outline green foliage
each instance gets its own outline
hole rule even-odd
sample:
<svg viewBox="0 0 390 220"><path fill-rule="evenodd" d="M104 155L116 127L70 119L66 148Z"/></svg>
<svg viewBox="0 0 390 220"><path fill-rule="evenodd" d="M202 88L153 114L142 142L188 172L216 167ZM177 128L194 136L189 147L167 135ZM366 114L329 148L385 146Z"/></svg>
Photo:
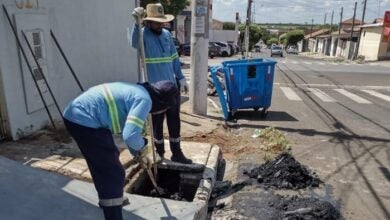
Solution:
<svg viewBox="0 0 390 220"><path fill-rule="evenodd" d="M223 25L223 30L235 30L235 23L231 22L224 22Z"/></svg>
<svg viewBox="0 0 390 220"><path fill-rule="evenodd" d="M280 152L281 151L285 152L291 150L291 146L289 142L283 134L283 133L276 129L272 127L268 127L268 128L263 129L260 134L260 137L263 138L263 139L269 150L274 151Z"/></svg>
<svg viewBox="0 0 390 220"><path fill-rule="evenodd" d="M186 7L190 5L190 1L186 0L160 0L162 1L154 0L141 0L141 6L145 8L146 10L146 5L152 3L157 3L161 2L164 8L164 12L167 14L171 14L175 16L175 17L181 13Z"/></svg>
<svg viewBox="0 0 390 220"><path fill-rule="evenodd" d="M284 44L285 45L287 41L287 33L283 33L285 34L280 35L279 40L280 44Z"/></svg>
<svg viewBox="0 0 390 220"><path fill-rule="evenodd" d="M262 35L265 31L266 30L262 28L261 29L259 25L255 24L251 24L249 27L249 49L251 50L255 44L259 42L259 41L262 37ZM241 24L239 27L240 33L240 38L241 44L242 46L245 42L244 43L245 37L245 24Z"/></svg>
<svg viewBox="0 0 390 220"><path fill-rule="evenodd" d="M304 38L304 31L302 30L295 30L288 32L286 35L286 40L285 45L298 45L296 44Z"/></svg>
<svg viewBox="0 0 390 220"><path fill-rule="evenodd" d="M266 44L269 45L275 44L279 44L279 42L278 38L269 38L271 39L267 40Z"/></svg>

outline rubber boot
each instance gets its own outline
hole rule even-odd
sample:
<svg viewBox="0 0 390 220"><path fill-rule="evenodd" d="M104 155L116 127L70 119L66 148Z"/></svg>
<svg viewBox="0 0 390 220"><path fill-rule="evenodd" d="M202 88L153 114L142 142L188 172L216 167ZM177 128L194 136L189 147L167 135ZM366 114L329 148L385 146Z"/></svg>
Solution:
<svg viewBox="0 0 390 220"><path fill-rule="evenodd" d="M172 144L172 142L170 147L172 152L171 161L172 161L185 164L191 164L193 160L186 158L181 149L179 144L178 143ZM179 146L174 146L177 145Z"/></svg>
<svg viewBox="0 0 390 220"><path fill-rule="evenodd" d="M155 142L156 151L158 155L161 159L162 160L164 159L164 155L165 151L164 144L158 144Z"/></svg>
<svg viewBox="0 0 390 220"><path fill-rule="evenodd" d="M102 207L104 214L105 220L123 220L122 213L122 206L112 206L110 207Z"/></svg>

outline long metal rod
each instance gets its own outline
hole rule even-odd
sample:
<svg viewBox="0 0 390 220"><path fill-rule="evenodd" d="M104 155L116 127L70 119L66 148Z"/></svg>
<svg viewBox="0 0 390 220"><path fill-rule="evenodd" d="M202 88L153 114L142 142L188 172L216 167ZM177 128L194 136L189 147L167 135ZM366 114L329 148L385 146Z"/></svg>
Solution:
<svg viewBox="0 0 390 220"><path fill-rule="evenodd" d="M48 108L47 104L43 97L43 95L35 77L32 70L31 66L28 61L26 54L22 46L18 36L15 28L13 25L7 10L3 3L3 5L2 6L5 13L8 21L11 27L13 33L17 42L19 49L20 49L25 60L28 68L34 81L34 83L37 89L41 99L43 103L49 118L52 124L53 128L57 130L57 129L54 122L50 112Z"/></svg>
<svg viewBox="0 0 390 220"><path fill-rule="evenodd" d="M28 40L26 36L24 31L22 30L21 32L26 42L31 54L32 55L35 62L38 67L39 72L40 71L42 78L44 81L52 98L57 109L60 115L62 115L62 112L52 91L47 80L45 75L44 74L40 64L39 64L38 60L33 51L31 45Z"/></svg>
<svg viewBox="0 0 390 220"><path fill-rule="evenodd" d="M66 56L62 49L62 48L59 43L52 30L50 30L50 33L52 38L55 43L55 44L60 52L60 53L62 56L67 65L73 76L78 85L82 92L84 89L81 84L75 73Z"/></svg>
<svg viewBox="0 0 390 220"><path fill-rule="evenodd" d="M142 18L139 18L138 23L138 41L140 52L140 56L141 64L143 65L140 65L141 69L142 81L148 81L147 70L146 62L145 59L145 55L143 31L141 26L142 22ZM154 132L152 119L152 115L150 113L148 116L148 123L150 128L151 140L152 147L153 163L153 167L155 178L156 182L158 178L158 173L156 161L156 152L154 140Z"/></svg>

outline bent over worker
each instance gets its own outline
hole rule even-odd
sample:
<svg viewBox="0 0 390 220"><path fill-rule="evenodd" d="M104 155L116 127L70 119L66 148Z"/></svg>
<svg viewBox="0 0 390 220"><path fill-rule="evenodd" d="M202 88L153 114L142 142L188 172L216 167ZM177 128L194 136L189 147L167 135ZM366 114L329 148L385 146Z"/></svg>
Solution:
<svg viewBox="0 0 390 220"><path fill-rule="evenodd" d="M167 30L163 29L163 24L174 19L174 15L165 15L163 7L160 3L155 4L148 4L146 11L147 17L144 19L144 9L141 7L136 7L132 13L136 21L132 29L132 37L131 44L134 48L138 48L138 30L141 24L137 24L137 22L143 20L145 24L143 30L145 54L145 60L147 68L147 74L149 82L154 83L163 80L169 80L180 88L182 92L188 93L188 86L185 78L181 70L181 66L178 54L171 35ZM181 150L180 141L180 93L175 98L178 104L167 110L166 114L163 114L153 116L154 141L158 155L163 158L165 154L163 132L163 122L166 115L170 146L172 154L171 160L177 162L187 164L191 164L192 160L186 158Z"/></svg>
<svg viewBox="0 0 390 220"><path fill-rule="evenodd" d="M160 114L164 112L169 108L176 105L176 97L179 92L175 84L169 81L161 81L151 85L149 83L135 84L120 82L102 84L91 88L73 100L66 108L63 113L65 126L69 133L74 138L87 162L99 199L99 205L103 210L105 218L111 220L122 219L122 205L125 200L123 196L123 190L125 179L125 172L119 160L119 152L114 142L112 134L122 134L123 139L127 145L129 150L136 160L144 166L150 168L151 162L147 156L147 140L143 136L145 121L150 111L153 114Z"/></svg>

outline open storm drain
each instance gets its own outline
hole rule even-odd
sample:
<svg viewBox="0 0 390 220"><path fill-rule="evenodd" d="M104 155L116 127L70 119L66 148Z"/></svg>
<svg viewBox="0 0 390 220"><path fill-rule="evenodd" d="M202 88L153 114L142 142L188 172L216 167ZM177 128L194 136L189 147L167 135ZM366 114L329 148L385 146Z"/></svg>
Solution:
<svg viewBox="0 0 390 220"><path fill-rule="evenodd" d="M152 183L147 175L145 173L145 177L140 179L138 186L133 188L130 193L151 197L156 197L170 199L180 201L185 201L192 202L193 200L203 174L203 172L196 172L188 173L180 171L168 169L158 169L157 185L164 190L162 194L158 194L154 188Z"/></svg>
<svg viewBox="0 0 390 220"><path fill-rule="evenodd" d="M273 187L279 189L303 189L309 187L318 187L322 181L318 178L316 174L309 171L306 167L302 165L297 161L291 155L287 153L282 153L273 160L254 168L245 170L244 174L249 176L251 178L257 179L258 182L266 187Z"/></svg>

